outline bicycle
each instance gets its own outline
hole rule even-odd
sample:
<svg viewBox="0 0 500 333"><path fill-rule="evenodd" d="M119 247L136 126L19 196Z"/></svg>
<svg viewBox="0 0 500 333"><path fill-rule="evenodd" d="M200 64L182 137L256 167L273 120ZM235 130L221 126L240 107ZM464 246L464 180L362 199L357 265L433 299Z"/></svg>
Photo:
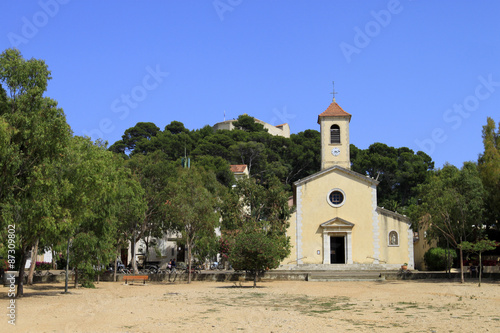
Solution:
<svg viewBox="0 0 500 333"><path fill-rule="evenodd" d="M69 275L74 274L75 274L75 272L74 267L72 270L71 268L68 272ZM60 275L64 275L66 274L66 270L65 269L63 270L59 273Z"/></svg>
<svg viewBox="0 0 500 333"><path fill-rule="evenodd" d="M177 278L177 276L179 273L175 267L172 267L168 272L169 276L168 277L168 281L170 282L175 282ZM173 281L171 279L173 273ZM167 272L167 271L168 270L164 271Z"/></svg>
<svg viewBox="0 0 500 333"><path fill-rule="evenodd" d="M121 274L128 275L132 274L132 271L130 269L123 267L125 268L122 268L118 269L117 273Z"/></svg>
<svg viewBox="0 0 500 333"><path fill-rule="evenodd" d="M158 266L154 265L151 265L146 268L146 271L149 271L149 274L155 274L159 272L160 270Z"/></svg>
<svg viewBox="0 0 500 333"><path fill-rule="evenodd" d="M35 271L34 275L37 276L46 276L55 275L49 271L51 270L47 270L44 275L43 270L35 270Z"/></svg>
<svg viewBox="0 0 500 333"><path fill-rule="evenodd" d="M192 265L191 268L191 273L193 274L197 274L201 273L201 269L200 266L196 265ZM183 273L188 274L189 272L189 266L187 266L183 271Z"/></svg>
<svg viewBox="0 0 500 333"><path fill-rule="evenodd" d="M221 262L213 262L210 267L210 270L224 270L224 264Z"/></svg>
<svg viewBox="0 0 500 333"><path fill-rule="evenodd" d="M403 278L401 279L406 279L410 277L412 274L411 270L407 269L400 268L398 271L397 276Z"/></svg>

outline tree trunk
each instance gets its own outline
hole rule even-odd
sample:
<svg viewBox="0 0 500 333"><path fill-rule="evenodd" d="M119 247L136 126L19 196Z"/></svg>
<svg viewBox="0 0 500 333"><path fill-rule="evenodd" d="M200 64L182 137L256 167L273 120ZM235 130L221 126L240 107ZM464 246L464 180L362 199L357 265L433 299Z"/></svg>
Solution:
<svg viewBox="0 0 500 333"><path fill-rule="evenodd" d="M462 283L466 282L464 280L464 274L463 270L464 272L463 265L463 251L461 247L460 249L460 269L461 283Z"/></svg>
<svg viewBox="0 0 500 333"><path fill-rule="evenodd" d="M22 250L21 255L20 266L19 270L18 285L16 297L17 298L23 297L23 291L25 266L28 253L28 251L26 250Z"/></svg>
<svg viewBox="0 0 500 333"><path fill-rule="evenodd" d="M65 289L64 293L68 293L68 286L69 280L68 282L69 276L69 256L70 242L70 238L68 239L67 248L66 259L65 276Z"/></svg>
<svg viewBox="0 0 500 333"><path fill-rule="evenodd" d="M118 252L115 258L114 263L113 280L115 283L117 280L117 267L118 255L121 251L121 248L119 247L117 252Z"/></svg>
<svg viewBox="0 0 500 333"><path fill-rule="evenodd" d="M131 246L131 261L133 274L138 274L138 270L136 260L135 248L136 238L135 233L134 231Z"/></svg>
<svg viewBox="0 0 500 333"><path fill-rule="evenodd" d="M52 269L56 270L57 268L58 270L57 265L57 261L56 257L57 255L55 250L51 250L52 254Z"/></svg>
<svg viewBox="0 0 500 333"><path fill-rule="evenodd" d="M447 238L446 260L446 272L449 280L450 278L451 280L451 264L449 267L450 256L449 241Z"/></svg>
<svg viewBox="0 0 500 333"><path fill-rule="evenodd" d="M33 277L36 264L36 258L37 256L39 239L37 237L37 239L34 246L32 250L31 263L29 271L27 283L28 285L32 285L33 283Z"/></svg>
<svg viewBox="0 0 500 333"><path fill-rule="evenodd" d="M149 233L149 236L144 237L144 242L146 246L146 249L144 257L144 261L143 266L146 266L146 264L149 260L149 247L151 236L151 230Z"/></svg>
<svg viewBox="0 0 500 333"><path fill-rule="evenodd" d="M101 269L100 264L100 260L98 260L97 267L97 284L99 284L100 280L100 273Z"/></svg>
<svg viewBox="0 0 500 333"><path fill-rule="evenodd" d="M78 287L78 269L79 268L75 267L74 280L74 286L76 290Z"/></svg>
<svg viewBox="0 0 500 333"><path fill-rule="evenodd" d="M479 283L478 285L480 288L481 284L482 268L482 258L480 250L479 252Z"/></svg>
<svg viewBox="0 0 500 333"><path fill-rule="evenodd" d="M187 236L187 240L188 256L188 284L191 283L191 246L188 234Z"/></svg>
<svg viewBox="0 0 500 333"><path fill-rule="evenodd" d="M254 273L254 274L253 288L256 288L257 278L258 271L258 267L256 267Z"/></svg>

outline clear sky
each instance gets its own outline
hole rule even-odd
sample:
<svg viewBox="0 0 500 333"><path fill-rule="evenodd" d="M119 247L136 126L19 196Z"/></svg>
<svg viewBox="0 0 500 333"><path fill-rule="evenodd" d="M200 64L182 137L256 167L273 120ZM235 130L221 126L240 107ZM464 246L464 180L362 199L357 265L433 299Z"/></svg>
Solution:
<svg viewBox="0 0 500 333"><path fill-rule="evenodd" d="M483 150L481 132L488 116L500 122L500 1L433 1L415 0L387 1L280 0L118 1L42 0L38 1L3 1L0 5L0 50L16 46L26 58L44 59L53 73L47 95L60 103L75 134L103 138L111 144L120 138L124 131L138 122L152 122L162 129L173 120L182 121L189 130L222 121L245 113L272 124L290 123L292 133L319 128L316 117L331 104L332 81L335 81L336 100L345 111L351 113L350 142L363 149L375 142L426 151L440 168L446 161L461 168L463 161L475 160Z"/></svg>

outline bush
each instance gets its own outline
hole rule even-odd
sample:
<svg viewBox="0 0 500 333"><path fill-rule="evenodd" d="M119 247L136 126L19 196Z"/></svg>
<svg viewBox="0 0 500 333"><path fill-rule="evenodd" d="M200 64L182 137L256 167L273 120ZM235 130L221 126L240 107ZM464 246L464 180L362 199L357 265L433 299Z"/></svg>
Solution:
<svg viewBox="0 0 500 333"><path fill-rule="evenodd" d="M442 248L436 247L438 248L432 248L427 251L424 256L424 260L427 268L427 270L434 271L438 271L450 269L452 266L453 262L457 257L456 251L451 249L446 250Z"/></svg>
<svg viewBox="0 0 500 333"><path fill-rule="evenodd" d="M52 263L50 262L41 262L37 261L35 264L35 270L48 270L52 269Z"/></svg>
<svg viewBox="0 0 500 333"><path fill-rule="evenodd" d="M88 265L84 265L78 269L79 278L79 283L81 283L81 286L85 288L95 288L94 282L95 278L96 272L93 267L87 264Z"/></svg>
<svg viewBox="0 0 500 333"><path fill-rule="evenodd" d="M61 254L59 254L59 259L56 260L56 263L57 269L65 269L66 267L66 258Z"/></svg>

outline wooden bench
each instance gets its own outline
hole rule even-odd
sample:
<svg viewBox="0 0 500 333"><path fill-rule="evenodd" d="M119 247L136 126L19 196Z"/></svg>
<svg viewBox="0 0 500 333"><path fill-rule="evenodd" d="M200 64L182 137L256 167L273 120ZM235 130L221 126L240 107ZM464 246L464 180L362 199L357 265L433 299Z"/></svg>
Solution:
<svg viewBox="0 0 500 333"><path fill-rule="evenodd" d="M144 285L146 282L147 279L148 281L148 276L146 275L125 275L123 278L125 282L125 284L128 284L128 281L138 281L142 280Z"/></svg>

